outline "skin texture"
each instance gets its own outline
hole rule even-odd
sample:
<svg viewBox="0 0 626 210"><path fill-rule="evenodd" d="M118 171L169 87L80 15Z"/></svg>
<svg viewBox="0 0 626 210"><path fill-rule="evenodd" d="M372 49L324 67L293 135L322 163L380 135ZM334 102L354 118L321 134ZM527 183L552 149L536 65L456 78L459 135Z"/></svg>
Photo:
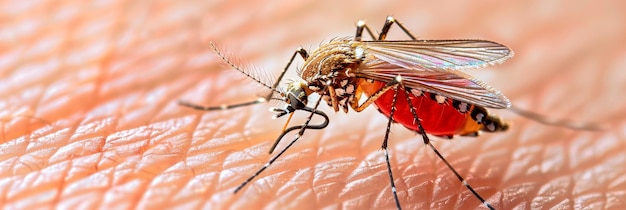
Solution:
<svg viewBox="0 0 626 210"><path fill-rule="evenodd" d="M291 1L267 3L194 1L99 1L87 4L82 1L47 2L5 1L0 4L0 176L0 207L8 209L57 208L211 208L316 209L320 208L395 209L382 152L380 148L387 120L372 107L360 113L332 113L325 104L320 108L331 116L330 126L323 130L307 130L303 138L268 169L235 196L231 191L271 157L267 152L286 119L272 120L267 108L282 105L273 103L224 111L202 112L178 106L176 102L181 99L200 104L217 105L253 100L263 90L224 64L209 47L208 41L214 41L242 64L265 80L273 81L297 46L312 49L332 38L354 35L354 22L363 18L374 32L379 30L386 16L392 14L420 39L480 38L500 42L513 49L516 55L505 64L469 72L501 91L517 106L550 116L600 123L605 129L601 132L589 132L546 126L503 110L494 111L513 124L509 132L484 135L477 138L434 139L434 144L479 193L498 209L570 209L575 208L626 209L626 101L623 96L626 78L626 5L621 1L533 1L505 2L501 1L459 2L372 3L325 1ZM390 137L391 161L401 203L405 209L484 208L422 142L420 137L395 124ZM407 39L394 25L388 39ZM302 113L294 116L293 125L303 122L306 116ZM287 78L297 77L292 71Z"/></svg>

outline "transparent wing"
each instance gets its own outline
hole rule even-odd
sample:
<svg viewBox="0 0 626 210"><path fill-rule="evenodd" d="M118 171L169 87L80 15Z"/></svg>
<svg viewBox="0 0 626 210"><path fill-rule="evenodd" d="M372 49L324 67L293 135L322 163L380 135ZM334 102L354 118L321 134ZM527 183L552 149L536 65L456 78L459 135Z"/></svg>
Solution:
<svg viewBox="0 0 626 210"><path fill-rule="evenodd" d="M484 67L490 65L501 63L514 55L511 49L505 46L491 41L481 40L418 40L416 41L375 41L363 42L367 47L367 51L375 54L381 59L391 61L395 61L397 65L409 68L414 67L429 69L441 69L460 70Z"/></svg>
<svg viewBox="0 0 626 210"><path fill-rule="evenodd" d="M482 82L458 70L465 69L478 68L502 62L512 56L512 51L504 46L490 41L474 40L434 40L432 41L396 41L374 42L364 42L364 59L359 70L357 76L383 81L390 81L398 75L402 76L404 86L434 93L461 101L489 108L510 108L510 101L498 91L488 86Z"/></svg>

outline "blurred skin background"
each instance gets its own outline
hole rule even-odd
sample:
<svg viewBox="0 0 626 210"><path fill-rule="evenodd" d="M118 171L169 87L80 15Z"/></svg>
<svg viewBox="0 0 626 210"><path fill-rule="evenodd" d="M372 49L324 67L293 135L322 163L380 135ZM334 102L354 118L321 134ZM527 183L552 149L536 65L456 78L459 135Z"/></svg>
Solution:
<svg viewBox="0 0 626 210"><path fill-rule="evenodd" d="M468 72L504 93L516 106L552 117L599 123L606 129L602 132L576 131L543 125L503 110L492 110L513 124L509 132L483 135L476 138L433 139L441 152L481 195L498 209L588 208L599 209L626 209L626 101L624 97L626 86L626 5L621 1L477 1L472 2L442 1L387 2L369 3L358 1L276 1L260 3L245 1L2 1L0 7L0 207L8 209L59 208L207 208L304 209L333 208L366 209L395 208L381 146L387 119L373 108L357 113L333 113L323 104L320 109L331 115L331 124L325 130L308 130L303 138L268 169L235 196L231 191L271 157L267 152L286 119L272 120L267 108L283 104L272 103L224 111L202 112L178 106L179 99L207 105L218 105L253 100L263 91L223 63L210 48L208 42L215 42L236 60L271 81L284 67L293 51L299 47L312 50L333 38L354 35L356 20L363 19L377 33L388 15L392 15L420 39L486 39L505 44L515 51L515 56L504 64ZM390 141L390 156L401 204L408 209L482 208L481 204L422 142L421 138L399 125L393 125ZM394 25L388 39L408 39ZM305 120L303 114L295 116L294 125ZM287 77L297 78L293 70Z"/></svg>

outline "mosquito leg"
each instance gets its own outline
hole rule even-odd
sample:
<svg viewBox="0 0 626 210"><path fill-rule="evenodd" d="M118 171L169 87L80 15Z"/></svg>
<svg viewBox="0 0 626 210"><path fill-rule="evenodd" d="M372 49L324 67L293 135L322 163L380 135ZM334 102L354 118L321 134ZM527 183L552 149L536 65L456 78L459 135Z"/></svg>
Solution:
<svg viewBox="0 0 626 210"><path fill-rule="evenodd" d="M246 185L259 175L278 159L284 153L293 145L297 142L304 133L307 128L317 129L317 127L323 128L327 126L328 122L328 117L322 112L317 112L317 108L322 100L320 98L313 108L302 109L311 113L308 117L306 122L300 128L300 130L293 140L275 156L272 158L251 176L238 186L234 191L235 194L242 189ZM312 118L316 114L325 117L325 122L319 125L314 125L310 126L309 124Z"/></svg>
<svg viewBox="0 0 626 210"><path fill-rule="evenodd" d="M401 88L405 93L406 99L409 105L409 108L414 118L417 123L419 129L418 134L419 132L422 136L424 143L430 147L435 153L446 165L454 174L457 178L467 189L471 191L473 195L479 199L486 207L493 210L495 208L490 204L479 194L474 189L454 168L432 144L429 139L427 134L425 132L422 125L409 97L409 94L400 81L398 90L399 92ZM394 97L394 103L395 101L395 95ZM393 108L392 111L393 114Z"/></svg>
<svg viewBox="0 0 626 210"><path fill-rule="evenodd" d="M397 78L389 82L384 86L369 97L363 103L359 105L359 101L356 99L350 102L351 107L357 112L361 112L375 101L381 96L385 93L392 88L396 86L401 79L401 77L397 77Z"/></svg>
<svg viewBox="0 0 626 210"><path fill-rule="evenodd" d="M388 171L388 173L390 180L391 188L394 198L397 209L401 210L401 207L397 193L397 192L393 176L388 152L388 143L389 135L391 127L391 123L393 122L393 117L395 110L396 101L399 89L397 84L398 84L396 79L394 79L396 85L393 86L397 89L394 93L393 101L392 102L391 109L387 126L385 134L383 141L382 148L384 152L386 162ZM396 77L399 78L401 77Z"/></svg>
<svg viewBox="0 0 626 210"><path fill-rule="evenodd" d="M275 83L273 84L271 88L272 90L276 90L276 88L280 83L282 79L288 70L295 58L298 54L305 60L309 57L308 53L305 49L301 48L298 48L292 55L289 61L282 72L281 73ZM269 99L273 94L274 93L270 93L267 97L266 95L266 99Z"/></svg>
<svg viewBox="0 0 626 210"><path fill-rule="evenodd" d="M285 125L283 129L283 133L277 138L272 146L269 151L269 154L271 154L282 139L285 134L291 131L290 129L301 129L301 132L308 128L315 129L320 129L325 128L328 124L323 124L319 126L307 126L312 118L307 119L307 122L302 126L296 126L286 129L287 125L292 117L296 110L302 110L312 112L316 112L317 105L312 109L308 107L303 103L296 98L292 98L291 101L292 103L285 109L272 108L270 110L278 113L274 116L274 120L279 117L290 113L290 116ZM320 112L321 113L315 113L324 117L328 120L325 114ZM329 86L325 86L322 92L326 92ZM298 101L299 104L294 104L293 101ZM318 100L318 104L320 100Z"/></svg>
<svg viewBox="0 0 626 210"><path fill-rule="evenodd" d="M395 23L397 25L412 39L410 40L417 40L403 25L394 18L392 16L388 16L378 37L377 39L370 29L365 23L365 21L361 20L358 21L356 25L357 26L355 36L355 41L361 41L362 39L362 35L364 30L366 30L368 34L372 37L373 40L378 40L380 41L385 40L388 33L390 29L391 25Z"/></svg>
<svg viewBox="0 0 626 210"><path fill-rule="evenodd" d="M355 41L361 41L362 37L363 30L365 29L370 36L373 40L376 40L375 36L370 29L363 20L359 20L356 25L357 26L356 31L355 37Z"/></svg>
<svg viewBox="0 0 626 210"><path fill-rule="evenodd" d="M385 40L386 37L392 24L395 23L413 40L416 40L416 38L400 23L394 18L392 16L388 16L378 37L379 42L380 41Z"/></svg>
<svg viewBox="0 0 626 210"><path fill-rule="evenodd" d="M454 168L451 165L441 154L429 141L427 144L436 154L446 165L454 174L465 187L472 192L472 194L476 197L488 208L494 210L495 208L483 198L474 189ZM425 133L421 135L425 136ZM417 123L420 124L422 123Z"/></svg>
<svg viewBox="0 0 626 210"><path fill-rule="evenodd" d="M280 141L285 135L294 130L305 128L306 129L323 129L328 126L329 120L329 119L327 115L323 112L316 110L314 110L306 106L303 110L310 112L312 112L325 118L325 119L324 123L317 125L309 125L305 126L303 125L293 126L286 129L277 138L272 146L269 151L270 155L273 152Z"/></svg>
<svg viewBox="0 0 626 210"><path fill-rule="evenodd" d="M210 111L217 110L224 110L241 107L252 105L260 103L266 102L266 98L258 98L257 100L241 103L228 105L214 106L204 106L195 104L185 101L178 101L179 105L184 106L198 110Z"/></svg>

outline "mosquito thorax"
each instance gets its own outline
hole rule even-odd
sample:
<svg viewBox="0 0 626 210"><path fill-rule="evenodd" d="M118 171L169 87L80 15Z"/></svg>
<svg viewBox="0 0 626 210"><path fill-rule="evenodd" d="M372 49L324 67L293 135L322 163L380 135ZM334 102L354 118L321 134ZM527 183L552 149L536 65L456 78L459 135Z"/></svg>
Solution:
<svg viewBox="0 0 626 210"><path fill-rule="evenodd" d="M364 51L361 47L359 42L346 39L335 39L327 43L322 45L312 53L306 60L302 68L300 75L308 84L306 88L321 95L324 100L337 111L339 111L339 107L343 107L344 112L348 112L349 103L354 97L354 91L356 87L357 78L353 72L358 69L364 57Z"/></svg>

